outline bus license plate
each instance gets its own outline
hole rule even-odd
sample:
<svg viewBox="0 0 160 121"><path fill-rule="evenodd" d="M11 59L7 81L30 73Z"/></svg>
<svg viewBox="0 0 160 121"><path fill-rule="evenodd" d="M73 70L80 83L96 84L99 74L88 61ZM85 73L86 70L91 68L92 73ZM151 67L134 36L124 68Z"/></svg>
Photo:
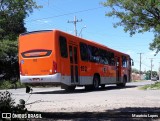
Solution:
<svg viewBox="0 0 160 121"><path fill-rule="evenodd" d="M40 78L32 78L33 81L40 81Z"/></svg>

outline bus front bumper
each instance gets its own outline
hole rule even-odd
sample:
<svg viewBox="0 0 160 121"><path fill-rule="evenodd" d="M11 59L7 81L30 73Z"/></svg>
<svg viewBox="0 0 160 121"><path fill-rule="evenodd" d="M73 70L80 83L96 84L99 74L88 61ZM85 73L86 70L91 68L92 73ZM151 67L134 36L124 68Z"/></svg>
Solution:
<svg viewBox="0 0 160 121"><path fill-rule="evenodd" d="M61 74L59 73L58 73L51 75L47 75L33 76L28 76L20 75L20 79L21 83L26 84L32 85L33 84L34 85L35 84L39 85L37 84L60 84L61 82Z"/></svg>

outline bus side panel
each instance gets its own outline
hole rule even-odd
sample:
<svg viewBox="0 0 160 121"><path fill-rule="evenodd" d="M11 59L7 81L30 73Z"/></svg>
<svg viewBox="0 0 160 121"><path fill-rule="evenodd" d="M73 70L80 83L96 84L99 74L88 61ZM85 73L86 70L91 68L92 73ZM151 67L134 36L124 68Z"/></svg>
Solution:
<svg viewBox="0 0 160 121"><path fill-rule="evenodd" d="M79 59L80 65L79 63L80 73L80 85L89 85L93 84L93 79L95 74L99 74L100 78L100 84L106 84L113 83L110 76L111 76L110 67L110 66L102 64L89 61L82 61L81 58L81 54L79 50L79 56L80 54L79 58L81 59ZM97 46L90 43L86 43L88 45L95 46ZM80 41L81 43L85 43L86 42Z"/></svg>
<svg viewBox="0 0 160 121"><path fill-rule="evenodd" d="M91 65L91 63L89 62L80 61L82 60L80 59L79 58L80 62L79 66L80 70L79 72L80 78L80 85L91 85L93 82L93 73L92 75L93 71Z"/></svg>

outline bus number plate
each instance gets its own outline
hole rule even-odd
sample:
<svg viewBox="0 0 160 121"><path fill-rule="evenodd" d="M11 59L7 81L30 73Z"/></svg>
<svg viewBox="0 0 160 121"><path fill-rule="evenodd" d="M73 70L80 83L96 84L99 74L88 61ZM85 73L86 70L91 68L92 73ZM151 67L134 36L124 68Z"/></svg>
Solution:
<svg viewBox="0 0 160 121"><path fill-rule="evenodd" d="M33 81L40 81L40 78L32 78Z"/></svg>
<svg viewBox="0 0 160 121"><path fill-rule="evenodd" d="M87 70L87 66L81 66L80 68L82 69L80 70L86 72Z"/></svg>

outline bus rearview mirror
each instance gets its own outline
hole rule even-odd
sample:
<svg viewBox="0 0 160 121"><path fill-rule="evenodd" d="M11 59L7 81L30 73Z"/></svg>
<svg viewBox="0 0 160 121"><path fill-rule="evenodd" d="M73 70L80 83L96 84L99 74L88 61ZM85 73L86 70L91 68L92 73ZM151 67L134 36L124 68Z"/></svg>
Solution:
<svg viewBox="0 0 160 121"><path fill-rule="evenodd" d="M134 66L134 62L132 62L132 66Z"/></svg>

